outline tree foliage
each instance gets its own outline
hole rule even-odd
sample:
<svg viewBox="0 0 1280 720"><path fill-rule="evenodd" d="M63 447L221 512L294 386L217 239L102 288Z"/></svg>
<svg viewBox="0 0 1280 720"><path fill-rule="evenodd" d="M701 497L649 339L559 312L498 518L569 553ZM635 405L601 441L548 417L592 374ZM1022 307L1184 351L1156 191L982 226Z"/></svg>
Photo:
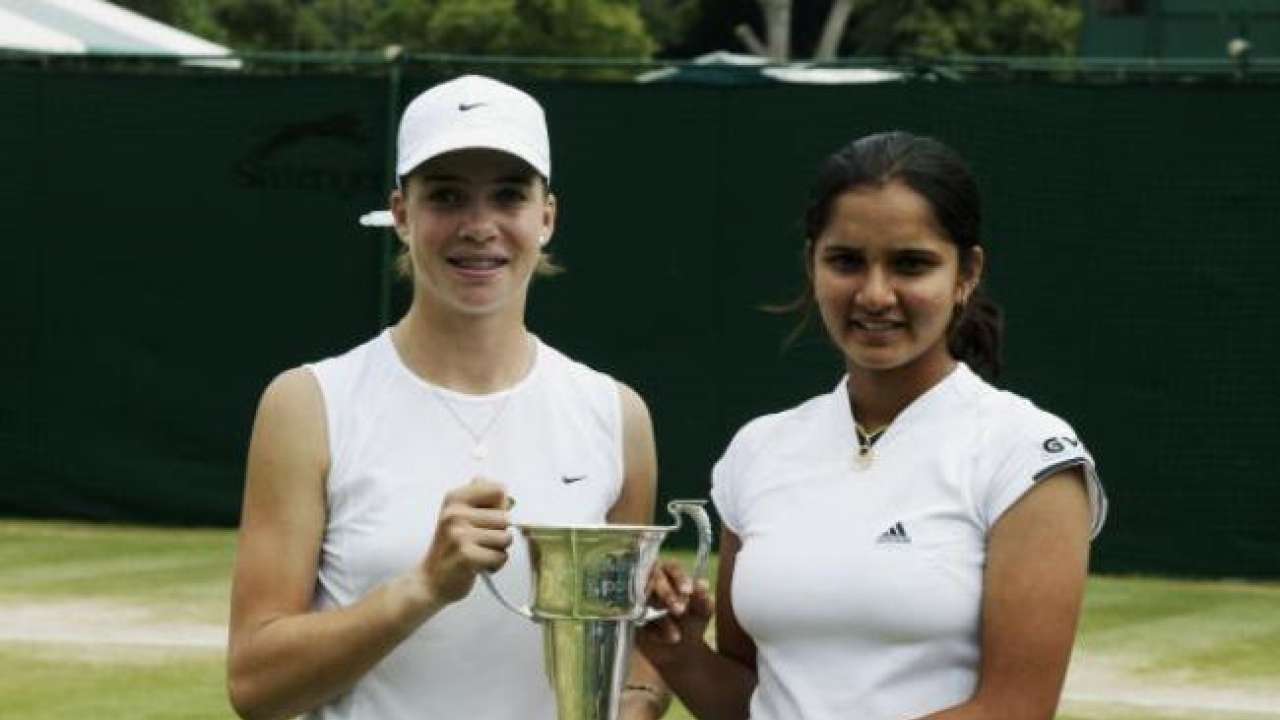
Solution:
<svg viewBox="0 0 1280 720"><path fill-rule="evenodd" d="M704 0L639 0L640 12L647 28L659 47L667 48L682 42L692 27L702 16Z"/></svg>
<svg viewBox="0 0 1280 720"><path fill-rule="evenodd" d="M695 55L718 49L741 49L733 27L746 23L761 37L767 35L759 0L336 0L114 0L146 15L240 50L378 50L390 44L419 52L527 56L646 57L660 51L669 55ZM1082 14L1077 0L848 0L851 8L838 50L842 56L1061 55L1074 53ZM797 57L812 54L836 0L790 0L789 44Z"/></svg>
<svg viewBox="0 0 1280 720"><path fill-rule="evenodd" d="M1056 56L1073 54L1076 47L1082 15L1078 2L1067 0L912 0L910 10L901 15L893 25L889 54L907 54L930 57L954 55L1009 55ZM846 49L857 53L868 44L865 34L851 33Z"/></svg>
<svg viewBox="0 0 1280 720"><path fill-rule="evenodd" d="M115 0L133 10L239 50L378 50L393 44L417 52L535 56L648 57L659 47L648 23L662 36L683 32L699 0Z"/></svg>
<svg viewBox="0 0 1280 720"><path fill-rule="evenodd" d="M937 56L959 54L982 55L1067 55L1075 52L1082 15L1079 0L855 0L838 48L840 56ZM681 41L667 46L669 52L688 57L719 49L743 50L743 44L734 30L741 25L749 26L760 39L768 36L760 0L701 0L703 5L701 16ZM791 0L790 48L792 57L807 58L814 53L836 0Z"/></svg>
<svg viewBox="0 0 1280 720"><path fill-rule="evenodd" d="M648 33L636 2L627 0L431 0L392 0L373 19L361 43L368 48L397 44L414 51L495 55L542 56L648 57L657 45Z"/></svg>
<svg viewBox="0 0 1280 720"><path fill-rule="evenodd" d="M212 13L214 0L113 0L116 4L126 7L145 16L182 29L212 42L223 43L227 42L227 35L225 30Z"/></svg>

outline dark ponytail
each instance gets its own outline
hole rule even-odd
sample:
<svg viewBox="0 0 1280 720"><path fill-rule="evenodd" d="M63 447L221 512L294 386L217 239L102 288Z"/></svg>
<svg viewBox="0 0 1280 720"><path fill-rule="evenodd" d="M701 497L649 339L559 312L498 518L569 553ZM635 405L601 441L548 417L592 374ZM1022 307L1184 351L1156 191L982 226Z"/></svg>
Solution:
<svg viewBox="0 0 1280 720"><path fill-rule="evenodd" d="M1003 337L1003 311L980 286L972 292L969 301L957 309L948 334L948 348L952 356L963 361L978 374L988 380L996 379L1004 366L1000 353Z"/></svg>
<svg viewBox="0 0 1280 720"><path fill-rule="evenodd" d="M945 236L959 251L961 272L968 272L972 267L975 249L980 246L981 200L976 181L963 159L953 150L936 139L895 131L866 136L850 143L828 157L819 171L804 218L808 244L806 262L812 265L814 245L828 223L835 199L845 192L864 186L881 186L892 181L902 182L926 200ZM970 295L968 302L957 308L948 332L948 348L953 357L964 362L985 379L994 380L1002 369L1003 312L979 285ZM812 313L814 296L811 277L802 296L786 309L802 311L806 320Z"/></svg>

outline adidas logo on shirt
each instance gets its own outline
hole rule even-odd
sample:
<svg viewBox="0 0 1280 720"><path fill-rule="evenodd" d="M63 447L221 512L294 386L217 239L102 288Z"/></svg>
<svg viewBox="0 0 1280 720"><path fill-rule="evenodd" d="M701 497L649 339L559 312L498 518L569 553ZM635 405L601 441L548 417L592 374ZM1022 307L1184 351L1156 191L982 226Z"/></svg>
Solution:
<svg viewBox="0 0 1280 720"><path fill-rule="evenodd" d="M890 543L907 544L911 543L910 537L901 522L897 522L878 537L877 543Z"/></svg>

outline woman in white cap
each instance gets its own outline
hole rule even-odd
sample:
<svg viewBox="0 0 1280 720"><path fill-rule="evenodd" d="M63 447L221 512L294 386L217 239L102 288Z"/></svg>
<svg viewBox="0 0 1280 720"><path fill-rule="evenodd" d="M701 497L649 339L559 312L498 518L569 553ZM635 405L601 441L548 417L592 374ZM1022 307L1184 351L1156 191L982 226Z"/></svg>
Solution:
<svg viewBox="0 0 1280 720"><path fill-rule="evenodd" d="M488 593L473 592L477 573L495 571L494 580L511 598L528 596L529 568L522 543L512 543L510 520L549 523L650 523L655 495L656 460L648 408L634 391L541 343L524 325L531 276L550 265L543 250L555 229L556 201L549 191L549 145L543 110L527 93L491 79L468 75L428 89L405 109L398 132L397 189L391 194L391 214L404 251L397 264L413 283L412 306L394 326L346 354L285 372L268 385L260 403L251 442L232 599L228 683L232 705L245 718L282 718L304 713L323 719L551 720L556 714L538 626L504 610ZM660 718L668 699L651 668L639 661L623 694L623 718Z"/></svg>
<svg viewBox="0 0 1280 720"><path fill-rule="evenodd" d="M794 307L818 314L847 371L830 392L744 425L712 472L712 496L723 523L716 605L716 647L703 640L712 605L704 587L696 590L686 611L680 599L667 602L684 617L645 626L637 642L688 707L702 720L973 720L1053 717L1068 664L1085 584L1090 541L1104 523L1105 499L1090 455L1067 422L988 382L1000 370L1000 313L979 289L986 253L980 241L980 200L977 183L961 158L940 142L900 131L858 138L830 156L819 173L805 218L808 289Z"/></svg>

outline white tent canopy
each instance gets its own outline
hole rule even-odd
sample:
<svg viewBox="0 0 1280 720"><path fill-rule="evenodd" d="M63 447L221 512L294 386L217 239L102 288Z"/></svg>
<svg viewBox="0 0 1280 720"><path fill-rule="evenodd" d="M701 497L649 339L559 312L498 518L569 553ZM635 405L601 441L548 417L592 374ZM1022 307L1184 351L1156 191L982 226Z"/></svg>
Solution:
<svg viewBox="0 0 1280 720"><path fill-rule="evenodd" d="M230 49L153 20L103 0L0 0L0 50L56 54L124 53L185 57L219 57L232 55Z"/></svg>

